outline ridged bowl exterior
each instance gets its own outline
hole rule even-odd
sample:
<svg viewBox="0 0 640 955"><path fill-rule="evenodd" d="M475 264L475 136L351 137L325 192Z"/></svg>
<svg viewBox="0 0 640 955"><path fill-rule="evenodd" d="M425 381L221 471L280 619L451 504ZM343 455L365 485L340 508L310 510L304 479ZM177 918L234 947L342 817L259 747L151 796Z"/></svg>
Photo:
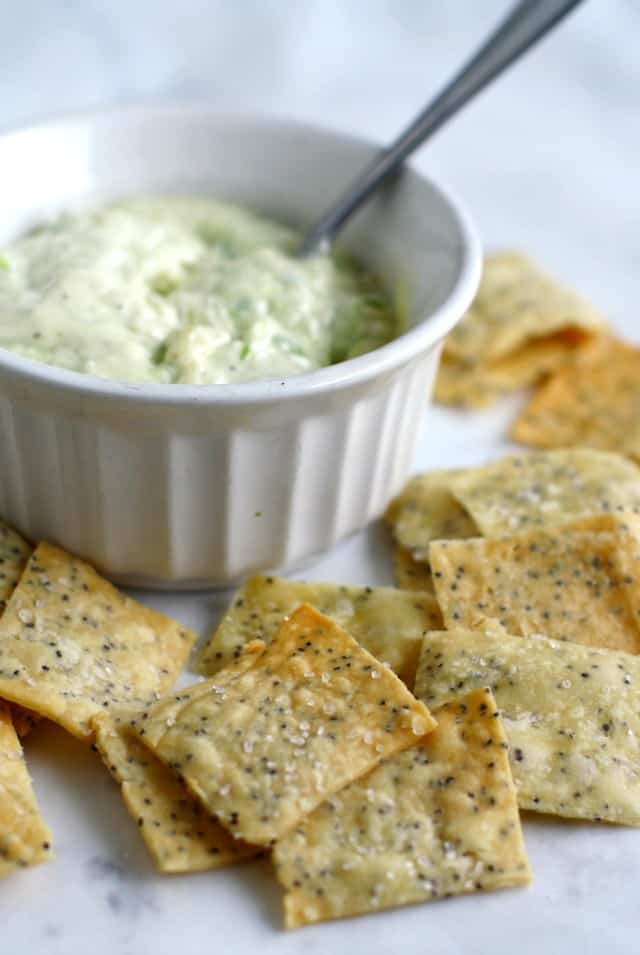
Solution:
<svg viewBox="0 0 640 955"><path fill-rule="evenodd" d="M273 409L255 410L248 421L227 428L222 414L217 428L209 425L209 414L193 415L189 429L141 427L138 418L125 412L104 423L92 415L91 400L84 402L79 415L30 403L28 393L20 399L0 398L0 440L4 449L0 490L0 513L32 539L50 538L72 552L85 556L111 575L138 585L195 587L226 584L257 568L292 567L331 548L339 540L378 517L407 476L436 364L436 350L414 360L408 368L358 395L343 390L337 406L317 410L293 404L276 424L272 419Z"/></svg>
<svg viewBox="0 0 640 955"><path fill-rule="evenodd" d="M150 386L102 381L34 363L0 350L0 515L32 540L49 539L86 558L120 582L156 587L228 586L252 570L270 568L291 569L330 549L336 542L378 517L409 473L443 338L468 306L477 285L481 258L473 233L456 204L429 181L411 171L391 196L375 201L346 232L346 243L391 283L397 279L410 294L409 331L385 348L338 366L289 380L240 386ZM0 137L0 184L13 179L14 187L0 194L6 237L56 209L128 193L180 191L210 192L282 212L284 217L311 219L375 150L368 144L294 124L222 120L206 110L165 108L94 115ZM42 185L39 164L30 159L47 147L61 159L57 168L85 173L67 182L65 174Z"/></svg>

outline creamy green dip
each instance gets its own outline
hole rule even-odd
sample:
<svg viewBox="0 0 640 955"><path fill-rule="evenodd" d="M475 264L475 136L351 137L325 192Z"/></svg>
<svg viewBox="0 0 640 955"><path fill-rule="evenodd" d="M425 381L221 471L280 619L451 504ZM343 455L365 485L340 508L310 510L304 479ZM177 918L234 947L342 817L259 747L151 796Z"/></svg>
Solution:
<svg viewBox="0 0 640 955"><path fill-rule="evenodd" d="M209 199L172 197L129 200L43 225L0 251L0 347L55 366L112 379L195 384L239 382L296 375L366 353L399 334L399 319L378 279L353 262L332 253L298 261L293 255L297 233L248 210Z"/></svg>

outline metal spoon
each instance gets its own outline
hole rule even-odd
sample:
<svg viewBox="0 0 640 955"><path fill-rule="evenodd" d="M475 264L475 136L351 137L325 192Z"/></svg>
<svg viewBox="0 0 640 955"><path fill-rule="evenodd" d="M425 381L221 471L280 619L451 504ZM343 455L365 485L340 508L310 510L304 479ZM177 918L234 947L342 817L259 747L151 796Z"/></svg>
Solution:
<svg viewBox="0 0 640 955"><path fill-rule="evenodd" d="M346 220L366 202L380 185L400 169L406 158L474 96L560 22L582 0L521 0L507 16L468 62L389 147L381 150L345 192L306 233L298 249L298 256L307 256L330 244Z"/></svg>

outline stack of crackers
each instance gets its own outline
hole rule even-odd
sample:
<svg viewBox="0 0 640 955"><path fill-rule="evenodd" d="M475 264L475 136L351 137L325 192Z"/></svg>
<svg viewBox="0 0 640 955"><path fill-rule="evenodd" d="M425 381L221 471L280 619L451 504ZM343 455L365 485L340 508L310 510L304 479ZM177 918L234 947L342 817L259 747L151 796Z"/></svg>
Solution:
<svg viewBox="0 0 640 955"><path fill-rule="evenodd" d="M470 309L446 340L434 394L439 402L467 407L482 407L517 389L536 385L537 390L513 426L512 435L519 442L542 448L579 446L616 451L640 462L640 349L614 338L601 315L583 298L554 279L529 258L516 252L502 252L487 256L479 291Z"/></svg>
<svg viewBox="0 0 640 955"><path fill-rule="evenodd" d="M510 746L510 762L521 808L567 817L640 825L640 471L630 460L611 453L576 448L510 456L480 468L434 472L414 478L388 509L387 518L393 532L398 582L405 587L431 588L443 617L443 628L424 639L414 689L419 698L436 707L456 694L487 686L493 692Z"/></svg>
<svg viewBox="0 0 640 955"><path fill-rule="evenodd" d="M359 588L257 577L248 581L198 658L196 667L205 678L167 696L196 639L184 627L119 593L84 562L44 542L34 550L7 527L3 530L4 608L0 625L0 868L2 875L50 859L53 839L34 796L18 735L40 718L49 719L94 747L119 784L122 796L157 867L167 873L209 870L268 852L285 891L285 916L288 927L461 893L524 884L530 879L505 731L491 691L481 686L442 701L432 712L412 691L425 634L444 625L434 594L388 588Z"/></svg>
<svg viewBox="0 0 640 955"><path fill-rule="evenodd" d="M476 469L441 471L415 477L389 508L398 587L358 587L256 576L246 582L193 664L201 679L178 691L171 690L196 640L183 626L121 594L84 562L44 542L34 550L8 527L1 535L0 701L0 874L50 859L53 840L32 791L19 737L44 717L92 745L117 783L157 868L164 873L206 871L268 853L284 892L285 923L290 927L466 893L524 885L531 876L521 825L520 811L531 810L572 818L640 826L640 468L616 454L581 448L515 455Z"/></svg>

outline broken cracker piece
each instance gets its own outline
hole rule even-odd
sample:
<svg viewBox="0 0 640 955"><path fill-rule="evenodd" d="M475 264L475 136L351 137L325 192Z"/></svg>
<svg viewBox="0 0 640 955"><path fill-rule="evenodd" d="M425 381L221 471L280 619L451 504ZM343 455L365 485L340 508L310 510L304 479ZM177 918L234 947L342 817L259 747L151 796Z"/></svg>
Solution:
<svg viewBox="0 0 640 955"><path fill-rule="evenodd" d="M416 693L430 706L437 707L475 688L488 686L494 693L508 739L511 767L521 808L562 816L640 826L640 658L623 653L552 640L542 636L525 637L456 630L429 634L425 639L416 682Z"/></svg>
<svg viewBox="0 0 640 955"><path fill-rule="evenodd" d="M330 619L307 605L301 605L281 626L274 640L243 674L184 704L155 744L145 734L141 738L159 757L179 773L208 810L237 837L257 845L267 845L284 834L327 797L373 767L385 757L408 747L436 725L428 710L417 702L400 680Z"/></svg>
<svg viewBox="0 0 640 955"><path fill-rule="evenodd" d="M273 855L278 877L285 889L285 915L287 928L471 892L526 884L531 877L520 825L516 794L509 766L506 738L491 693L480 689L444 704L434 714L438 724L436 730L407 750L393 756L322 804L276 844Z"/></svg>
<svg viewBox="0 0 640 955"><path fill-rule="evenodd" d="M140 604L119 592L84 562L49 544L41 543L31 557L0 621L0 697L21 705L56 722L81 739L91 739L90 717L105 708L124 704L143 705L169 689L183 665L195 640L195 635L175 621Z"/></svg>
<svg viewBox="0 0 640 955"><path fill-rule="evenodd" d="M438 627L441 616L433 595L412 593L388 587L361 587L324 583L310 583L273 577L254 576L245 583L197 660L195 667L198 673L213 675L238 656L247 640L257 639L270 643L284 618L302 603L308 603L343 627L362 646L382 662L387 664L410 686L413 681L424 632Z"/></svg>
<svg viewBox="0 0 640 955"><path fill-rule="evenodd" d="M9 708L0 701L0 878L16 870L52 859L51 834L40 813L32 787L21 746L12 722Z"/></svg>

